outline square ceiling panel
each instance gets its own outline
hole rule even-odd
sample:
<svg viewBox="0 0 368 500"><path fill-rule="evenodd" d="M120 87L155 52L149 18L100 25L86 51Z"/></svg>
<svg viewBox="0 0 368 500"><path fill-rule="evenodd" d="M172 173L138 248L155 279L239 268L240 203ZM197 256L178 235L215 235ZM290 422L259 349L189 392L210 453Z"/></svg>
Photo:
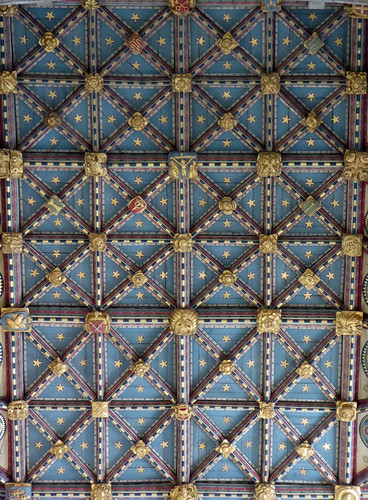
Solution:
<svg viewBox="0 0 368 500"><path fill-rule="evenodd" d="M3 391L4 437L9 440L8 463L0 462L0 477L9 500L24 492L37 498L90 498L104 500L114 498L197 498L252 498L273 500L277 497L347 500L336 486L354 485L366 494L368 471L355 456L364 454L364 412L368 409L364 392L357 397L360 339L364 325L362 295L363 263L367 249L364 225L365 186L367 176L367 10L330 3L322 10L309 10L306 2L116 1L57 2L47 7L5 7L0 18L2 62L1 195L5 287L2 322L6 354L7 389ZM357 401L361 440L357 451ZM360 490L348 490L358 500Z"/></svg>

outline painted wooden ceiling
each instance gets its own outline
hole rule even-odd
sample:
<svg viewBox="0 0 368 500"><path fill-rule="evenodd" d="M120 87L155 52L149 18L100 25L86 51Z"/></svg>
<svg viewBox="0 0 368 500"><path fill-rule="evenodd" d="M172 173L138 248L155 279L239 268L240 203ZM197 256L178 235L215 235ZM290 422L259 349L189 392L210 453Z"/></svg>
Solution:
<svg viewBox="0 0 368 500"><path fill-rule="evenodd" d="M6 333L8 383L3 405L9 400L26 400L30 411L26 420L8 422L9 463L0 470L2 482L30 482L35 497L89 498L90 483L111 482L114 495L142 498L167 496L173 485L194 482L201 497L252 498L255 483L274 483L278 494L290 498L333 499L335 485L355 483L364 489L368 476L364 463L356 469L357 422L340 422L336 415L337 401L357 401L360 340L354 336L336 336L336 311L362 310L361 288L364 258L344 256L341 246L343 234L364 234L364 184L342 178L345 150L367 150L367 96L346 94L346 72L367 70L367 20L351 17L341 4L314 11L287 0L277 6L272 3L199 1L188 15L175 15L164 1L101 1L97 9L89 9L75 1L55 3L49 8L19 6L17 14L0 18L2 70L17 71L17 93L2 94L2 147L23 152L24 178L2 180L2 231L23 234L23 253L4 255L6 307L29 308L32 331ZM199 314L199 327L193 336L175 336L168 325L174 308L191 308ZM197 163L198 179L169 177L169 160L182 155ZM281 153L281 174L275 177L258 175L257 156L264 151ZM262 308L282 310L279 331L262 333L257 326L257 311ZM107 174L102 176L85 175L85 152L107 153ZM86 314L96 309L111 315L109 331L85 331ZM265 73L278 73L281 87L276 93L263 94L260 77ZM191 74L190 92L174 92L172 82L175 74ZM192 234L193 246L190 252L175 252L174 235ZM277 235L277 253L261 253L259 241L261 235ZM106 234L106 251L90 251L89 233ZM104 80L101 90L88 92L85 75L98 73ZM177 421L173 408L180 403L191 405L192 417L186 421ZM92 401L108 401L108 418L93 418ZM315 449L311 458L301 459L295 448L306 440ZM298 278L309 268L319 279L310 290ZM67 280L54 288L46 276L58 267ZM259 410L261 401L274 403L274 418L262 419ZM47 31L58 41L50 52L38 43ZM312 132L301 121L314 111L321 121ZM147 120L141 131L132 127L130 119L137 111ZM69 449L59 460L50 450L58 439ZM218 278L227 269L236 275L236 282L226 287ZM48 366L59 357L67 369L58 377ZM236 44L227 52L217 43L229 32ZM131 368L141 358L150 368L141 378ZM148 280L138 289L129 278L140 270ZM142 439L149 453L141 459L131 449ZM236 202L228 215L218 207L224 196ZM305 379L296 370L306 361L316 370ZM228 458L219 452L219 447L226 438L234 447ZM218 122L228 112L237 123L227 129ZM219 371L223 360L232 360L236 366L229 374ZM139 195L144 201L144 211L132 211L132 200ZM60 211L46 205L53 195L62 202ZM319 210L300 208L310 195ZM44 119L55 112L57 126L48 126ZM312 33L317 33L317 45L307 46Z"/></svg>

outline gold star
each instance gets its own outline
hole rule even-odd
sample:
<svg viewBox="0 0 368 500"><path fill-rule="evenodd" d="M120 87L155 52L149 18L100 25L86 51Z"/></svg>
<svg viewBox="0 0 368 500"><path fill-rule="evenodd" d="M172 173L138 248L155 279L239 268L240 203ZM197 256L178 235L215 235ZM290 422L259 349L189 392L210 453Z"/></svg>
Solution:
<svg viewBox="0 0 368 500"><path fill-rule="evenodd" d="M140 18L138 14L139 13L133 13L130 19L136 22L136 21L140 20Z"/></svg>
<svg viewBox="0 0 368 500"><path fill-rule="evenodd" d="M313 221L309 220L305 222L306 228L312 228L313 224Z"/></svg>
<svg viewBox="0 0 368 500"><path fill-rule="evenodd" d="M28 113L27 115L23 115L23 121L29 123L32 119Z"/></svg>
<svg viewBox="0 0 368 500"><path fill-rule="evenodd" d="M247 363L247 364L249 368L254 367L255 363L255 361L253 360L249 360Z"/></svg>
<svg viewBox="0 0 368 500"><path fill-rule="evenodd" d="M107 118L107 122L111 124L115 124L114 123L116 120L117 119L113 116L115 115L111 115L109 116L108 114Z"/></svg>
<svg viewBox="0 0 368 500"><path fill-rule="evenodd" d="M227 384L221 387L223 387L223 392L230 392L230 386Z"/></svg>
<svg viewBox="0 0 368 500"><path fill-rule="evenodd" d="M303 392L309 392L309 386L307 385L303 385L302 388Z"/></svg>
<svg viewBox="0 0 368 500"><path fill-rule="evenodd" d="M256 206L255 202L256 201L251 199L246 203L250 206L248 207L254 207Z"/></svg>
<svg viewBox="0 0 368 500"><path fill-rule="evenodd" d="M228 472L229 470L229 466L226 464L222 466L222 471L224 472Z"/></svg>
<svg viewBox="0 0 368 500"><path fill-rule="evenodd" d="M286 368L289 364L287 360L282 360L281 363L281 367Z"/></svg>
<svg viewBox="0 0 368 500"><path fill-rule="evenodd" d="M44 446L43 445L40 441L36 443L35 442L35 446L38 450L39 449Z"/></svg>
<svg viewBox="0 0 368 500"><path fill-rule="evenodd" d="M339 123L339 118L341 117L334 115L333 114L332 120L334 124Z"/></svg>
<svg viewBox="0 0 368 500"><path fill-rule="evenodd" d="M231 421L230 417L224 417L223 420L223 422L227 424L230 423L230 419Z"/></svg>
<svg viewBox="0 0 368 500"><path fill-rule="evenodd" d="M134 99L138 101L138 100L142 99L141 93L135 92L134 96L133 97Z"/></svg>
<svg viewBox="0 0 368 500"><path fill-rule="evenodd" d="M283 452L286 448L286 444L284 443L279 443L278 447L280 451L281 449Z"/></svg>
<svg viewBox="0 0 368 500"><path fill-rule="evenodd" d="M51 12L47 11L46 15L44 16L50 21L56 17L54 16L52 10Z"/></svg>
<svg viewBox="0 0 368 500"><path fill-rule="evenodd" d="M21 37L18 38L20 38L20 42L23 44L26 44L28 40L26 37L26 35L25 35Z"/></svg>
<svg viewBox="0 0 368 500"><path fill-rule="evenodd" d="M283 42L282 45L283 45L290 46L288 45L292 42L291 41L289 37L288 35L286 38L283 38Z"/></svg>
<svg viewBox="0 0 368 500"><path fill-rule="evenodd" d="M230 299L231 295L229 292L225 292L223 295L224 298L226 299Z"/></svg>
<svg viewBox="0 0 368 500"><path fill-rule="evenodd" d="M227 336L223 336L222 339L225 343L229 342L231 339L229 335L225 335Z"/></svg>
<svg viewBox="0 0 368 500"><path fill-rule="evenodd" d="M113 43L115 43L115 40L112 39L111 36L109 38L105 38L106 46L112 46Z"/></svg>
<svg viewBox="0 0 368 500"><path fill-rule="evenodd" d="M64 339L64 335L63 333L59 333L60 334L57 334L56 338L58 339L56 340L62 341Z"/></svg>
<svg viewBox="0 0 368 500"><path fill-rule="evenodd" d="M317 18L317 16L315 12L311 12L309 16L309 19L313 21Z"/></svg>
<svg viewBox="0 0 368 500"><path fill-rule="evenodd" d="M79 44L81 44L81 38L76 36L75 36L73 40L72 38L72 41L75 45L76 46Z"/></svg>
<svg viewBox="0 0 368 500"><path fill-rule="evenodd" d="M134 139L133 140L134 144L139 147L142 143L142 140L138 138Z"/></svg>
<svg viewBox="0 0 368 500"><path fill-rule="evenodd" d="M222 181L226 184L232 183L231 182L231 181L230 177L224 177L224 181Z"/></svg>
<svg viewBox="0 0 368 500"><path fill-rule="evenodd" d="M139 417L141 418L138 418L138 423L139 425L143 425L145 423L145 419L143 417Z"/></svg>
<svg viewBox="0 0 368 500"><path fill-rule="evenodd" d="M137 340L139 343L143 343L144 341L144 337L143 335L139 335L137 338Z"/></svg>
<svg viewBox="0 0 368 500"><path fill-rule="evenodd" d="M311 340L310 336L308 335L303 337L303 342L307 343L308 344Z"/></svg>
<svg viewBox="0 0 368 500"><path fill-rule="evenodd" d="M160 46L165 45L166 45L166 38L164 38L160 36L160 39L159 37L158 42Z"/></svg>
<svg viewBox="0 0 368 500"><path fill-rule="evenodd" d="M137 468L137 471L141 474L145 473L144 472L144 470L143 466L141 466Z"/></svg>
<svg viewBox="0 0 368 500"><path fill-rule="evenodd" d="M315 94L313 93L308 93L308 96L307 97L310 101L311 103L315 98Z"/></svg>
<svg viewBox="0 0 368 500"><path fill-rule="evenodd" d="M255 279L255 273L250 272L247 276L249 280L254 279Z"/></svg>
<svg viewBox="0 0 368 500"><path fill-rule="evenodd" d="M197 45L203 46L202 45L206 42L205 41L202 35L200 38L197 38Z"/></svg>
<svg viewBox="0 0 368 500"><path fill-rule="evenodd" d="M331 202L331 206L332 204L334 208L338 207L339 205L340 207L339 202L338 200L333 200L335 201Z"/></svg>
<svg viewBox="0 0 368 500"><path fill-rule="evenodd" d="M51 61L47 63L48 69L55 69L56 63L52 61Z"/></svg>
<svg viewBox="0 0 368 500"><path fill-rule="evenodd" d="M323 443L325 444L321 446L325 449L323 450L327 451L330 450L331 444L329 443Z"/></svg>
<svg viewBox="0 0 368 500"><path fill-rule="evenodd" d="M53 252L53 256L57 258L58 258L60 254L60 250L54 250Z"/></svg>
<svg viewBox="0 0 368 500"><path fill-rule="evenodd" d="M309 148L310 147L315 145L315 140L311 138L308 138L310 139L306 141Z"/></svg>
<svg viewBox="0 0 368 500"><path fill-rule="evenodd" d="M300 474L302 475L306 475L307 472L305 468L303 466L303 468L299 470Z"/></svg>
<svg viewBox="0 0 368 500"><path fill-rule="evenodd" d="M56 469L58 470L57 471L58 473L63 475L65 472L65 468L61 467Z"/></svg>
<svg viewBox="0 0 368 500"><path fill-rule="evenodd" d="M122 364L121 360L114 360L114 366L119 368L123 365Z"/></svg>
<svg viewBox="0 0 368 500"><path fill-rule="evenodd" d="M286 115L287 116L283 116L282 119L282 123L284 123L288 124L291 120L291 118L290 117Z"/></svg>
<svg viewBox="0 0 368 500"><path fill-rule="evenodd" d="M226 227L230 227L231 225L231 220L230 222L227 218L225 221L223 221L224 226Z"/></svg>
<svg viewBox="0 0 368 500"><path fill-rule="evenodd" d="M224 15L223 20L227 22L229 22L232 18L229 13L225 14Z"/></svg>
<svg viewBox="0 0 368 500"><path fill-rule="evenodd" d="M167 367L167 361L162 360L160 363L161 368L163 368Z"/></svg>
<svg viewBox="0 0 368 500"><path fill-rule="evenodd" d="M57 423L60 425L63 425L61 424L65 423L64 419L60 417L57 419Z"/></svg>
<svg viewBox="0 0 368 500"><path fill-rule="evenodd" d="M62 222L60 219L56 218L54 221L54 225L57 227L61 226Z"/></svg>
<svg viewBox="0 0 368 500"><path fill-rule="evenodd" d="M202 115L197 115L197 123L199 123L203 124L205 120L205 117Z"/></svg>
<svg viewBox="0 0 368 500"><path fill-rule="evenodd" d="M57 385L59 386L56 386L58 392L63 392L64 388L65 387L61 384Z"/></svg>
<svg viewBox="0 0 368 500"><path fill-rule="evenodd" d="M307 63L307 66L310 71L315 70L316 66L316 64L315 63L311 61L308 65Z"/></svg>
<svg viewBox="0 0 368 500"><path fill-rule="evenodd" d="M337 46L342 46L343 44L343 39L338 37L334 42L336 45Z"/></svg>
<svg viewBox="0 0 368 500"><path fill-rule="evenodd" d="M232 141L231 141L228 139L221 141L223 142L223 146L226 147L230 147Z"/></svg>
<svg viewBox="0 0 368 500"><path fill-rule="evenodd" d="M144 255L142 251L137 251L135 256L139 259L143 258L143 254Z"/></svg>
<svg viewBox="0 0 368 500"><path fill-rule="evenodd" d="M327 277L329 280L334 279L334 273L333 273L330 271L327 275Z"/></svg>
<svg viewBox="0 0 368 500"><path fill-rule="evenodd" d="M114 443L115 444L115 448L120 450L123 446L123 444L119 441Z"/></svg>
<svg viewBox="0 0 368 500"><path fill-rule="evenodd" d="M36 276L39 275L39 271L38 273L37 269L32 270L30 272L30 276L34 277L38 277Z"/></svg>
<svg viewBox="0 0 368 500"><path fill-rule="evenodd" d="M41 363L42 362L38 359L34 360L33 361L33 366L36 367L40 367Z"/></svg>
<svg viewBox="0 0 368 500"><path fill-rule="evenodd" d="M281 273L281 278L287 280L289 276L290 275L286 272L282 272L284 273Z"/></svg>
<svg viewBox="0 0 368 500"><path fill-rule="evenodd" d="M253 36L249 43L253 46L251 47L257 46L258 44L258 38L255 38Z"/></svg>
<svg viewBox="0 0 368 500"><path fill-rule="evenodd" d="M309 422L308 418L302 418L301 423L302 425L306 426Z"/></svg>
<svg viewBox="0 0 368 500"><path fill-rule="evenodd" d="M160 275L161 279L164 280L162 279L167 279L168 277L168 272L166 272L162 271Z"/></svg>
<svg viewBox="0 0 368 500"><path fill-rule="evenodd" d="M314 185L314 183L312 179L307 179L305 183L308 187L310 187Z"/></svg>
<svg viewBox="0 0 368 500"><path fill-rule="evenodd" d="M112 274L112 275L114 278L118 278L120 275L119 271L114 271Z"/></svg>
<svg viewBox="0 0 368 500"><path fill-rule="evenodd" d="M117 198L112 198L111 201L111 205L115 206L119 203Z"/></svg>
<svg viewBox="0 0 368 500"><path fill-rule="evenodd" d="M246 447L248 448L252 448L252 441L246 441Z"/></svg>
<svg viewBox="0 0 368 500"><path fill-rule="evenodd" d="M203 271L201 272L200 272L198 276L199 276L200 279L205 279L206 275L207 276L205 272Z"/></svg>
<svg viewBox="0 0 368 500"><path fill-rule="evenodd" d="M84 442L83 441L80 445L81 448L84 449L88 449L88 443Z"/></svg>
<svg viewBox="0 0 368 500"><path fill-rule="evenodd" d="M54 91L49 91L48 97L52 98L53 99L57 97L57 93Z"/></svg>
<svg viewBox="0 0 368 500"><path fill-rule="evenodd" d="M310 251L306 251L305 254L305 258L306 256L309 260L312 256L312 252Z"/></svg>
<svg viewBox="0 0 368 500"><path fill-rule="evenodd" d="M305 297L305 300L310 300L311 298L311 294L310 292L306 292L306 293L302 295Z"/></svg>
<svg viewBox="0 0 368 500"><path fill-rule="evenodd" d="M57 145L59 141L60 140L58 140L54 137L50 139L51 146L52 145Z"/></svg>
<svg viewBox="0 0 368 500"><path fill-rule="evenodd" d="M204 200L204 199L203 197L200 201L199 199L199 206L204 207L207 203L208 202Z"/></svg>
<svg viewBox="0 0 368 500"><path fill-rule="evenodd" d="M166 198L161 198L160 203L162 206L167 205L168 199Z"/></svg>
<svg viewBox="0 0 368 500"><path fill-rule="evenodd" d="M134 179L134 183L137 183L135 184L140 185L142 182L143 184L143 181L141 177L137 177Z"/></svg>
<svg viewBox="0 0 368 500"><path fill-rule="evenodd" d="M228 258L230 257L230 252L228 251L224 251L223 253L223 257Z"/></svg>
<svg viewBox="0 0 368 500"><path fill-rule="evenodd" d="M284 200L282 200L282 206L286 207L291 203L286 199Z"/></svg>
<svg viewBox="0 0 368 500"><path fill-rule="evenodd" d="M145 388L141 385L137 387L138 394L139 393L143 393L144 389Z"/></svg>
<svg viewBox="0 0 368 500"><path fill-rule="evenodd" d="M231 69L232 64L228 61L227 60L224 64L223 62L224 69L228 70L232 70Z"/></svg>
<svg viewBox="0 0 368 500"><path fill-rule="evenodd" d="M204 359L201 359L199 362L199 366L201 367L205 367L207 363Z"/></svg>
<svg viewBox="0 0 368 500"><path fill-rule="evenodd" d="M55 299L59 299L60 297L60 293L59 292L55 292L54 291L53 296Z"/></svg>
<svg viewBox="0 0 368 500"><path fill-rule="evenodd" d="M144 296L145 295L141 292L137 292L139 293L136 293L136 296L138 300L142 300Z"/></svg>
<svg viewBox="0 0 368 500"><path fill-rule="evenodd" d="M84 204L84 199L78 199L76 203L77 203L78 206L83 206Z"/></svg>
<svg viewBox="0 0 368 500"><path fill-rule="evenodd" d="M164 450L164 448L168 448L168 441L162 441L160 444L160 445Z"/></svg>
<svg viewBox="0 0 368 500"><path fill-rule="evenodd" d="M80 367L81 366L87 366L87 361L86 359L83 359L79 360Z"/></svg>
<svg viewBox="0 0 368 500"><path fill-rule="evenodd" d="M85 272L80 271L77 275L80 280L84 278L85 278Z"/></svg>
<svg viewBox="0 0 368 500"><path fill-rule="evenodd" d="M231 98L231 96L230 91L224 91L223 95L222 97L226 99Z"/></svg>
<svg viewBox="0 0 368 500"><path fill-rule="evenodd" d="M82 115L77 114L74 118L75 122L77 123L82 122Z"/></svg>
<svg viewBox="0 0 368 500"><path fill-rule="evenodd" d="M134 69L138 71L140 66L140 62L139 64L138 61L135 61L132 65L133 69Z"/></svg>
<svg viewBox="0 0 368 500"><path fill-rule="evenodd" d="M199 448L199 449L203 450L207 447L205 443L203 442L202 442L198 444Z"/></svg>
<svg viewBox="0 0 368 500"><path fill-rule="evenodd" d="M143 222L142 220L139 220L135 221L136 228L137 227L141 227L139 228L143 227Z"/></svg>
<svg viewBox="0 0 368 500"><path fill-rule="evenodd" d="M251 123L254 123L256 122L256 116L254 115L250 115L247 119L251 125Z"/></svg>

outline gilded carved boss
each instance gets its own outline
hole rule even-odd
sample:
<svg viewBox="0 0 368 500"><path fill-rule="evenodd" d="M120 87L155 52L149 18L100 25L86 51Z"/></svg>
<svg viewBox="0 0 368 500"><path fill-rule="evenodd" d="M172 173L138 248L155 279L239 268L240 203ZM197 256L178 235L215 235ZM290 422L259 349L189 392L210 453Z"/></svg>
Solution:
<svg viewBox="0 0 368 500"><path fill-rule="evenodd" d="M190 419L192 414L192 411L189 404L183 403L179 404L177 404L175 408L174 414L177 420L182 421L186 421Z"/></svg>
<svg viewBox="0 0 368 500"><path fill-rule="evenodd" d="M255 487L254 496L254 500L276 500L276 492L275 487L273 484L261 483L257 483Z"/></svg>
<svg viewBox="0 0 368 500"><path fill-rule="evenodd" d="M311 269L307 269L298 279L298 280L301 284L303 286L308 290L312 289L319 283L320 279Z"/></svg>
<svg viewBox="0 0 368 500"><path fill-rule="evenodd" d="M342 241L342 254L348 256L354 257L358 257L362 255L363 234L354 235L350 234L343 234Z"/></svg>
<svg viewBox="0 0 368 500"><path fill-rule="evenodd" d="M130 366L130 370L136 375L142 379L150 368L150 365L146 363L141 359L138 360L138 361Z"/></svg>
<svg viewBox="0 0 368 500"><path fill-rule="evenodd" d="M307 40L303 42L304 47L308 50L309 53L313 55L317 53L320 48L324 45L324 43L316 32L314 32Z"/></svg>
<svg viewBox="0 0 368 500"><path fill-rule="evenodd" d="M169 0L169 7L173 13L173 14L180 15L185 15L189 14L196 4L196 0Z"/></svg>
<svg viewBox="0 0 368 500"><path fill-rule="evenodd" d="M281 310L273 309L268 309L260 308L257 313L257 329L259 333L278 333L280 329L281 321Z"/></svg>
<svg viewBox="0 0 368 500"><path fill-rule="evenodd" d="M170 491L170 500L197 500L197 489L195 485L193 484L187 484L183 485L179 485Z"/></svg>
<svg viewBox="0 0 368 500"><path fill-rule="evenodd" d="M281 175L281 170L282 164L281 153L275 152L262 152L258 154L257 161L257 174L261 177L273 177Z"/></svg>
<svg viewBox="0 0 368 500"><path fill-rule="evenodd" d="M296 453L300 456L299 457L305 460L309 459L314 453L314 450L307 441L305 441L299 445L298 444L295 448Z"/></svg>
<svg viewBox="0 0 368 500"><path fill-rule="evenodd" d="M315 372L315 368L306 361L304 361L296 370L296 371L301 378L306 379L310 378L313 374Z"/></svg>
<svg viewBox="0 0 368 500"><path fill-rule="evenodd" d="M107 235L104 233L89 233L89 249L92 251L97 251L102 252L106 251L107 245Z"/></svg>
<svg viewBox="0 0 368 500"><path fill-rule="evenodd" d="M223 197L219 202L219 209L226 215L230 215L235 211L237 207L237 203L229 197Z"/></svg>
<svg viewBox="0 0 368 500"><path fill-rule="evenodd" d="M92 418L108 418L109 415L108 410L108 402L104 401L92 401Z"/></svg>
<svg viewBox="0 0 368 500"><path fill-rule="evenodd" d="M198 325L198 313L191 309L181 309L177 308L171 313L170 318L170 329L174 334L179 335L194 335L197 329Z"/></svg>
<svg viewBox="0 0 368 500"><path fill-rule="evenodd" d="M1 5L0 8L0 15L3 16L7 16L11 17L17 14L18 12L18 5L14 4L10 4L12 5Z"/></svg>
<svg viewBox="0 0 368 500"><path fill-rule="evenodd" d="M223 131L230 131L235 128L237 124L237 120L236 120L231 112L227 112L219 119L217 123L219 127L221 127Z"/></svg>
<svg viewBox="0 0 368 500"><path fill-rule="evenodd" d="M361 490L359 486L345 485L336 485L335 488L335 500L360 500L361 494Z"/></svg>
<svg viewBox="0 0 368 500"><path fill-rule="evenodd" d="M107 155L104 153L85 153L84 163L85 175L90 176L107 176L106 162L107 164Z"/></svg>
<svg viewBox="0 0 368 500"><path fill-rule="evenodd" d="M336 334L340 336L343 335L356 335L361 336L363 329L363 312L359 311L340 311L336 313Z"/></svg>
<svg viewBox="0 0 368 500"><path fill-rule="evenodd" d="M59 40L54 36L52 32L46 32L40 37L39 41L39 45L44 48L47 52L54 52L54 51L59 45Z"/></svg>
<svg viewBox="0 0 368 500"><path fill-rule="evenodd" d="M29 413L28 410L28 403L25 401L21 400L17 400L15 401L11 401L8 405L8 416L9 420L22 420L27 418Z"/></svg>
<svg viewBox="0 0 368 500"><path fill-rule="evenodd" d="M272 419L274 416L274 403L270 402L260 401L259 404L259 417L263 419Z"/></svg>
<svg viewBox="0 0 368 500"><path fill-rule="evenodd" d="M216 46L226 55L230 54L239 44L230 32L224 34L222 38L217 40L216 42Z"/></svg>
<svg viewBox="0 0 368 500"><path fill-rule="evenodd" d="M137 456L137 457L141 459L145 457L149 452L149 449L142 440L140 440L134 445L129 449Z"/></svg>
<svg viewBox="0 0 368 500"><path fill-rule="evenodd" d="M344 156L344 169L342 175L342 177L348 180L359 181L368 181L368 153L366 152L346 150Z"/></svg>
<svg viewBox="0 0 368 500"><path fill-rule="evenodd" d="M53 455L54 454L57 459L62 459L67 452L69 451L69 447L60 440L57 440L51 448L50 451Z"/></svg>
<svg viewBox="0 0 368 500"><path fill-rule="evenodd" d="M50 112L50 113L44 116L43 121L46 127L49 128L56 128L60 126L61 124L61 119L59 115L55 112Z"/></svg>
<svg viewBox="0 0 368 500"><path fill-rule="evenodd" d="M323 123L321 119L318 117L316 113L312 111L306 117L301 120L301 124L306 127L308 131L312 133Z"/></svg>
<svg viewBox="0 0 368 500"><path fill-rule="evenodd" d="M52 288L56 288L58 287L66 281L66 278L58 267L56 268L46 275L46 279L48 280L51 285Z"/></svg>
<svg viewBox="0 0 368 500"><path fill-rule="evenodd" d="M88 93L98 92L102 92L104 83L103 77L97 73L91 73L85 75L85 88Z"/></svg>
<svg viewBox="0 0 368 500"><path fill-rule="evenodd" d="M17 73L16 71L8 72L10 71L5 71L0 74L0 94L18 93L17 92Z"/></svg>
<svg viewBox="0 0 368 500"><path fill-rule="evenodd" d="M348 71L346 74L346 94L351 95L363 95L367 94L367 73L363 72L352 72Z"/></svg>
<svg viewBox="0 0 368 500"><path fill-rule="evenodd" d="M64 374L67 370L67 367L65 363L63 363L59 357L56 357L48 366L48 368L58 377L59 377Z"/></svg>
<svg viewBox="0 0 368 500"><path fill-rule="evenodd" d="M279 94L281 89L280 77L279 74L275 73L264 73L261 77L261 91L263 95L268 95Z"/></svg>
<svg viewBox="0 0 368 500"><path fill-rule="evenodd" d="M173 243L174 247L175 252L189 252L192 250L193 244L194 243L192 237L191 233L187 233L183 234L175 234Z"/></svg>
<svg viewBox="0 0 368 500"><path fill-rule="evenodd" d="M9 178L21 178L23 175L23 157L20 151L5 149L0 149L0 179Z"/></svg>
<svg viewBox="0 0 368 500"><path fill-rule="evenodd" d="M223 285L229 287L233 286L235 283L237 278L236 277L235 273L232 272L228 270L225 270L219 277L219 282Z"/></svg>
<svg viewBox="0 0 368 500"><path fill-rule="evenodd" d="M216 447L216 451L220 454L225 458L227 458L234 452L236 448L235 446L230 444L228 440L224 439L222 442L219 446Z"/></svg>
<svg viewBox="0 0 368 500"><path fill-rule="evenodd" d="M91 500L110 500L112 499L112 495L111 484L109 483L93 483L95 484L91 484Z"/></svg>
<svg viewBox="0 0 368 500"><path fill-rule="evenodd" d="M148 121L141 113L137 112L136 112L129 118L128 122L129 126L133 128L133 130L137 131L141 131L147 126L148 122Z"/></svg>
<svg viewBox="0 0 368 500"><path fill-rule="evenodd" d="M130 275L129 278L130 282L136 287L134 288L138 288L144 285L148 280L148 278L146 277L142 271L137 271L134 275Z"/></svg>
<svg viewBox="0 0 368 500"><path fill-rule="evenodd" d="M277 253L277 246L278 236L276 235L260 235L259 238L259 249L260 253L266 254L271 253Z"/></svg>
<svg viewBox="0 0 368 500"><path fill-rule="evenodd" d="M337 420L345 422L352 422L356 420L357 414L357 403L355 402L339 401L337 403L336 412Z"/></svg>
<svg viewBox="0 0 368 500"><path fill-rule="evenodd" d="M229 360L224 360L219 366L219 371L224 374L226 375L230 375L233 371L235 367L235 365L233 361Z"/></svg>
<svg viewBox="0 0 368 500"><path fill-rule="evenodd" d="M192 81L192 77L190 73L186 74L176 74L172 75L172 88L173 92L181 92L186 93L191 92Z"/></svg>
<svg viewBox="0 0 368 500"><path fill-rule="evenodd" d="M2 250L4 254L9 254L11 253L18 254L22 253L23 249L23 238L21 233L3 233L2 236Z"/></svg>
<svg viewBox="0 0 368 500"><path fill-rule="evenodd" d="M109 314L99 311L92 311L86 315L85 322L85 328L88 333L94 333L98 334L107 333L110 331L111 321Z"/></svg>

